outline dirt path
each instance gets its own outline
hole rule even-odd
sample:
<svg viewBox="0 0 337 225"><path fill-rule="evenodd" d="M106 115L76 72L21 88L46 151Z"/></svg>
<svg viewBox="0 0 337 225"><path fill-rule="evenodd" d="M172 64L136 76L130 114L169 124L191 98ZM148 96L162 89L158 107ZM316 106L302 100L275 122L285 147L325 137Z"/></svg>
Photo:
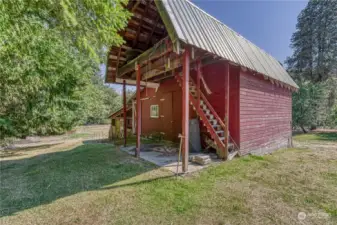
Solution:
<svg viewBox="0 0 337 225"><path fill-rule="evenodd" d="M70 132L66 134L62 135L57 135L42 137L33 137L26 139L16 140L10 148L0 151L0 161L16 160L19 159L27 158L43 154L55 152L60 151L66 151L70 149L88 142L99 142L107 139L108 137L109 125L92 125L88 126L81 126L76 128L74 132Z"/></svg>

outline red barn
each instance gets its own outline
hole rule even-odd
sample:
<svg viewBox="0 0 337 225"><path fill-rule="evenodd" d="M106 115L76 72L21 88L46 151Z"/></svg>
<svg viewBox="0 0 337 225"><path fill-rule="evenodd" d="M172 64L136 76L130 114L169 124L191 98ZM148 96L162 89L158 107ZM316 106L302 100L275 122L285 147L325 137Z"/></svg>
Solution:
<svg viewBox="0 0 337 225"><path fill-rule="evenodd" d="M204 143L210 144L214 147L221 158L228 159L238 153L242 155L252 152L263 153L288 146L291 140L291 125L292 121L291 112L291 93L299 88L280 63L270 55L234 31L187 0L142 1L129 1L127 7L133 14L125 30L120 32L126 43L120 47L112 46L109 53L107 65L106 83L123 83L129 85L136 85L137 93L133 104L134 120L138 138L136 154L139 154L140 134L148 134L154 132L164 132L167 139L177 141L178 133L183 135L183 169L187 170L189 135L189 120L193 118L199 119L201 127L200 134Z"/></svg>

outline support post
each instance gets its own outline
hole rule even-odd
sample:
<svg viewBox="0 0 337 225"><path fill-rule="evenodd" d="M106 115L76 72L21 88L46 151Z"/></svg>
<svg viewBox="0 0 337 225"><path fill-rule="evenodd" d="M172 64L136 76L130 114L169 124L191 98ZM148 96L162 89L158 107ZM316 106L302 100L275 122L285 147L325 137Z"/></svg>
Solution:
<svg viewBox="0 0 337 225"><path fill-rule="evenodd" d="M127 141L127 116L126 95L126 83L124 79L123 81L123 106L124 122L123 126L124 128L124 147L126 147Z"/></svg>
<svg viewBox="0 0 337 225"><path fill-rule="evenodd" d="M136 134L136 123L135 125L136 121L136 115L135 117L136 111L135 102L136 101L132 100L132 134Z"/></svg>
<svg viewBox="0 0 337 225"><path fill-rule="evenodd" d="M201 69L201 62L199 59L197 62L197 107L199 111L200 108L200 85Z"/></svg>
<svg viewBox="0 0 337 225"><path fill-rule="evenodd" d="M190 65L190 55L189 51L186 47L183 56L183 64L182 85L182 133L183 137L182 156L183 157L182 164L182 169L183 173L188 171L189 149L189 87Z"/></svg>
<svg viewBox="0 0 337 225"><path fill-rule="evenodd" d="M137 121L136 132L137 140L136 145L135 156L138 158L140 155L140 144L141 124L141 110L140 91L140 79L141 81L140 67L138 63L136 66L137 71L136 86L136 111L137 115L136 117Z"/></svg>
<svg viewBox="0 0 337 225"><path fill-rule="evenodd" d="M227 62L226 66L225 83L226 87L225 88L225 128L226 126L225 133L225 154L225 158L227 158L228 154L229 135L229 97L230 79L229 80L230 74L229 68L230 66L228 62Z"/></svg>

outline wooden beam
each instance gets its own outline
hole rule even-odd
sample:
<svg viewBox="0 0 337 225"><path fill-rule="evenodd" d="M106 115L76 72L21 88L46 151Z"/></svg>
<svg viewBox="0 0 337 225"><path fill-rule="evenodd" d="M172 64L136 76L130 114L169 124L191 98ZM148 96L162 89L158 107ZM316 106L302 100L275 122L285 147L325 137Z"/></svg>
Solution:
<svg viewBox="0 0 337 225"><path fill-rule="evenodd" d="M136 127L135 120L136 122L135 117L136 117L135 115L136 111L135 102L136 101L132 100L132 134L136 134Z"/></svg>
<svg viewBox="0 0 337 225"><path fill-rule="evenodd" d="M200 85L201 69L201 62L198 58L197 63L197 107L199 111L200 108Z"/></svg>
<svg viewBox="0 0 337 225"><path fill-rule="evenodd" d="M170 52L172 52L172 45L170 48L163 52L163 48L165 45L165 40L169 37L166 37L157 43L151 48L147 50L134 59L128 62L127 64L120 68L119 69L117 76L120 77L121 77L127 73L133 71L135 68L135 64L139 64L141 66L145 64L161 57L169 53ZM149 56L153 56L150 58L149 60Z"/></svg>
<svg viewBox="0 0 337 225"><path fill-rule="evenodd" d="M173 58L175 59L171 59L171 68L169 69L165 69L163 66L165 65L155 66L153 69L153 65L155 65L157 61L152 64L151 66L152 70L145 72L147 71L142 72L143 76L143 79L151 79L158 76L165 74L163 73L168 73L173 70L181 69L182 65L181 60L180 58ZM219 62L220 61L216 59L216 60L211 57L207 56L208 57L200 57L197 59L193 61L191 59L190 64L191 69L194 65L195 67L198 60L202 61L201 62L202 67L203 66L217 62ZM134 73L132 77L136 77Z"/></svg>
<svg viewBox="0 0 337 225"><path fill-rule="evenodd" d="M225 84L225 152L225 156L227 159L228 153L229 135L229 98L230 78L229 80L230 74L229 68L230 66L228 62L226 64Z"/></svg>
<svg viewBox="0 0 337 225"><path fill-rule="evenodd" d="M141 0L136 0L136 2L133 6L131 10L131 12L134 12L138 6L141 2Z"/></svg>
<svg viewBox="0 0 337 225"><path fill-rule="evenodd" d="M165 64L165 59L166 58L162 57L152 61L147 64L146 64L142 67L141 68L141 72L143 75L143 79L147 79L148 77L146 75L147 73L151 73L152 70L157 70L162 68ZM135 78L136 76L136 71L134 71L131 75L132 78Z"/></svg>
<svg viewBox="0 0 337 225"><path fill-rule="evenodd" d="M120 56L122 48L122 47L123 46L119 47L117 58L116 67L116 73L115 76L117 74L120 60L121 57Z"/></svg>
<svg viewBox="0 0 337 225"><path fill-rule="evenodd" d="M144 13L142 14L140 23L137 30L136 37L133 42L133 48L135 48L138 41L139 35L142 25L144 21L144 17L147 13L149 8L149 6L151 2L152 1L148 0L146 4L146 8Z"/></svg>
<svg viewBox="0 0 337 225"><path fill-rule="evenodd" d="M156 62L152 65L151 66L151 70L147 71L143 73L143 79L149 79L166 72L168 72L174 69L178 68L182 66L180 57L176 57L178 58L171 59L170 68L166 68L165 65L166 63L165 58L161 58L161 63L156 64Z"/></svg>
<svg viewBox="0 0 337 225"><path fill-rule="evenodd" d="M136 94L136 100L137 114L136 118L137 120L136 133L137 139L135 153L135 157L139 158L140 154L140 144L141 126L141 109L140 92L140 86L141 76L140 69L139 65L136 65L137 71L138 71L137 76Z"/></svg>
<svg viewBox="0 0 337 225"><path fill-rule="evenodd" d="M126 61L126 58L122 57L118 57L120 56L121 49L120 47L118 54L118 56L112 55L109 56L109 59L111 59L119 61Z"/></svg>
<svg viewBox="0 0 337 225"><path fill-rule="evenodd" d="M128 50L132 49L132 48L126 45L121 45L121 48L124 49Z"/></svg>
<svg viewBox="0 0 337 225"><path fill-rule="evenodd" d="M148 46L151 41L153 34L156 28L160 18L159 14L158 14L155 21L155 24L152 29L149 37L146 44Z"/></svg>
<svg viewBox="0 0 337 225"><path fill-rule="evenodd" d="M116 78L115 82L113 83L122 84L123 84L123 81L125 81L126 85L136 86L137 85L137 81L135 80L126 79ZM149 82L140 81L140 86L144 87L153 88L157 88L161 85L159 83Z"/></svg>
<svg viewBox="0 0 337 225"><path fill-rule="evenodd" d="M124 129L124 147L126 147L127 141L127 114L126 97L126 82L124 79L123 84L123 105L124 121L124 125L123 123Z"/></svg>
<svg viewBox="0 0 337 225"><path fill-rule="evenodd" d="M182 134L183 138L182 153L182 169L183 173L188 171L189 151L189 87L190 65L190 54L188 49L186 48L184 53L183 56L183 66L182 87Z"/></svg>

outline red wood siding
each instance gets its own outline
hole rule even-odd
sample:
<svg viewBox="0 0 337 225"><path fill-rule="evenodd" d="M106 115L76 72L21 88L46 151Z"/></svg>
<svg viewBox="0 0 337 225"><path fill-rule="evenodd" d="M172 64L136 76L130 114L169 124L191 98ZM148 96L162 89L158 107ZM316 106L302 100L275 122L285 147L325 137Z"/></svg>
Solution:
<svg viewBox="0 0 337 225"><path fill-rule="evenodd" d="M291 95L291 91L277 86L259 76L241 72L240 77L240 149L242 154L247 154L248 152L265 153L283 147L287 147L291 136L291 122L292 118L291 111L292 102Z"/></svg>
<svg viewBox="0 0 337 225"><path fill-rule="evenodd" d="M155 132L161 132L165 133L165 139L174 141L178 141L178 134L181 133L182 125L181 127L182 119L182 93L181 88L178 84L176 80L172 78L173 79L169 79L162 81L156 93L155 89L149 89L141 91L141 99L143 99L141 102L141 123L142 135L148 135ZM159 105L159 118L150 118L150 105ZM196 116L194 110L190 107L190 118L195 118Z"/></svg>
<svg viewBox="0 0 337 225"><path fill-rule="evenodd" d="M202 71L205 81L212 92L211 94L207 95L205 90L203 88L202 90L205 95L210 103L218 114L220 118L225 119L225 97L226 89L225 91L226 83L226 78L225 80L226 72L226 64L223 62L208 65L202 68ZM229 102L229 131L231 136L239 146L240 136L239 125L240 127L239 118L239 69L231 66L230 69L230 78L229 93L230 97ZM203 85L200 86L203 87Z"/></svg>
<svg viewBox="0 0 337 225"><path fill-rule="evenodd" d="M231 68L230 71L230 91L229 96L230 94L229 103L229 130L230 134L234 141L237 145L240 145L240 108L239 104L240 94L240 69L238 68Z"/></svg>

